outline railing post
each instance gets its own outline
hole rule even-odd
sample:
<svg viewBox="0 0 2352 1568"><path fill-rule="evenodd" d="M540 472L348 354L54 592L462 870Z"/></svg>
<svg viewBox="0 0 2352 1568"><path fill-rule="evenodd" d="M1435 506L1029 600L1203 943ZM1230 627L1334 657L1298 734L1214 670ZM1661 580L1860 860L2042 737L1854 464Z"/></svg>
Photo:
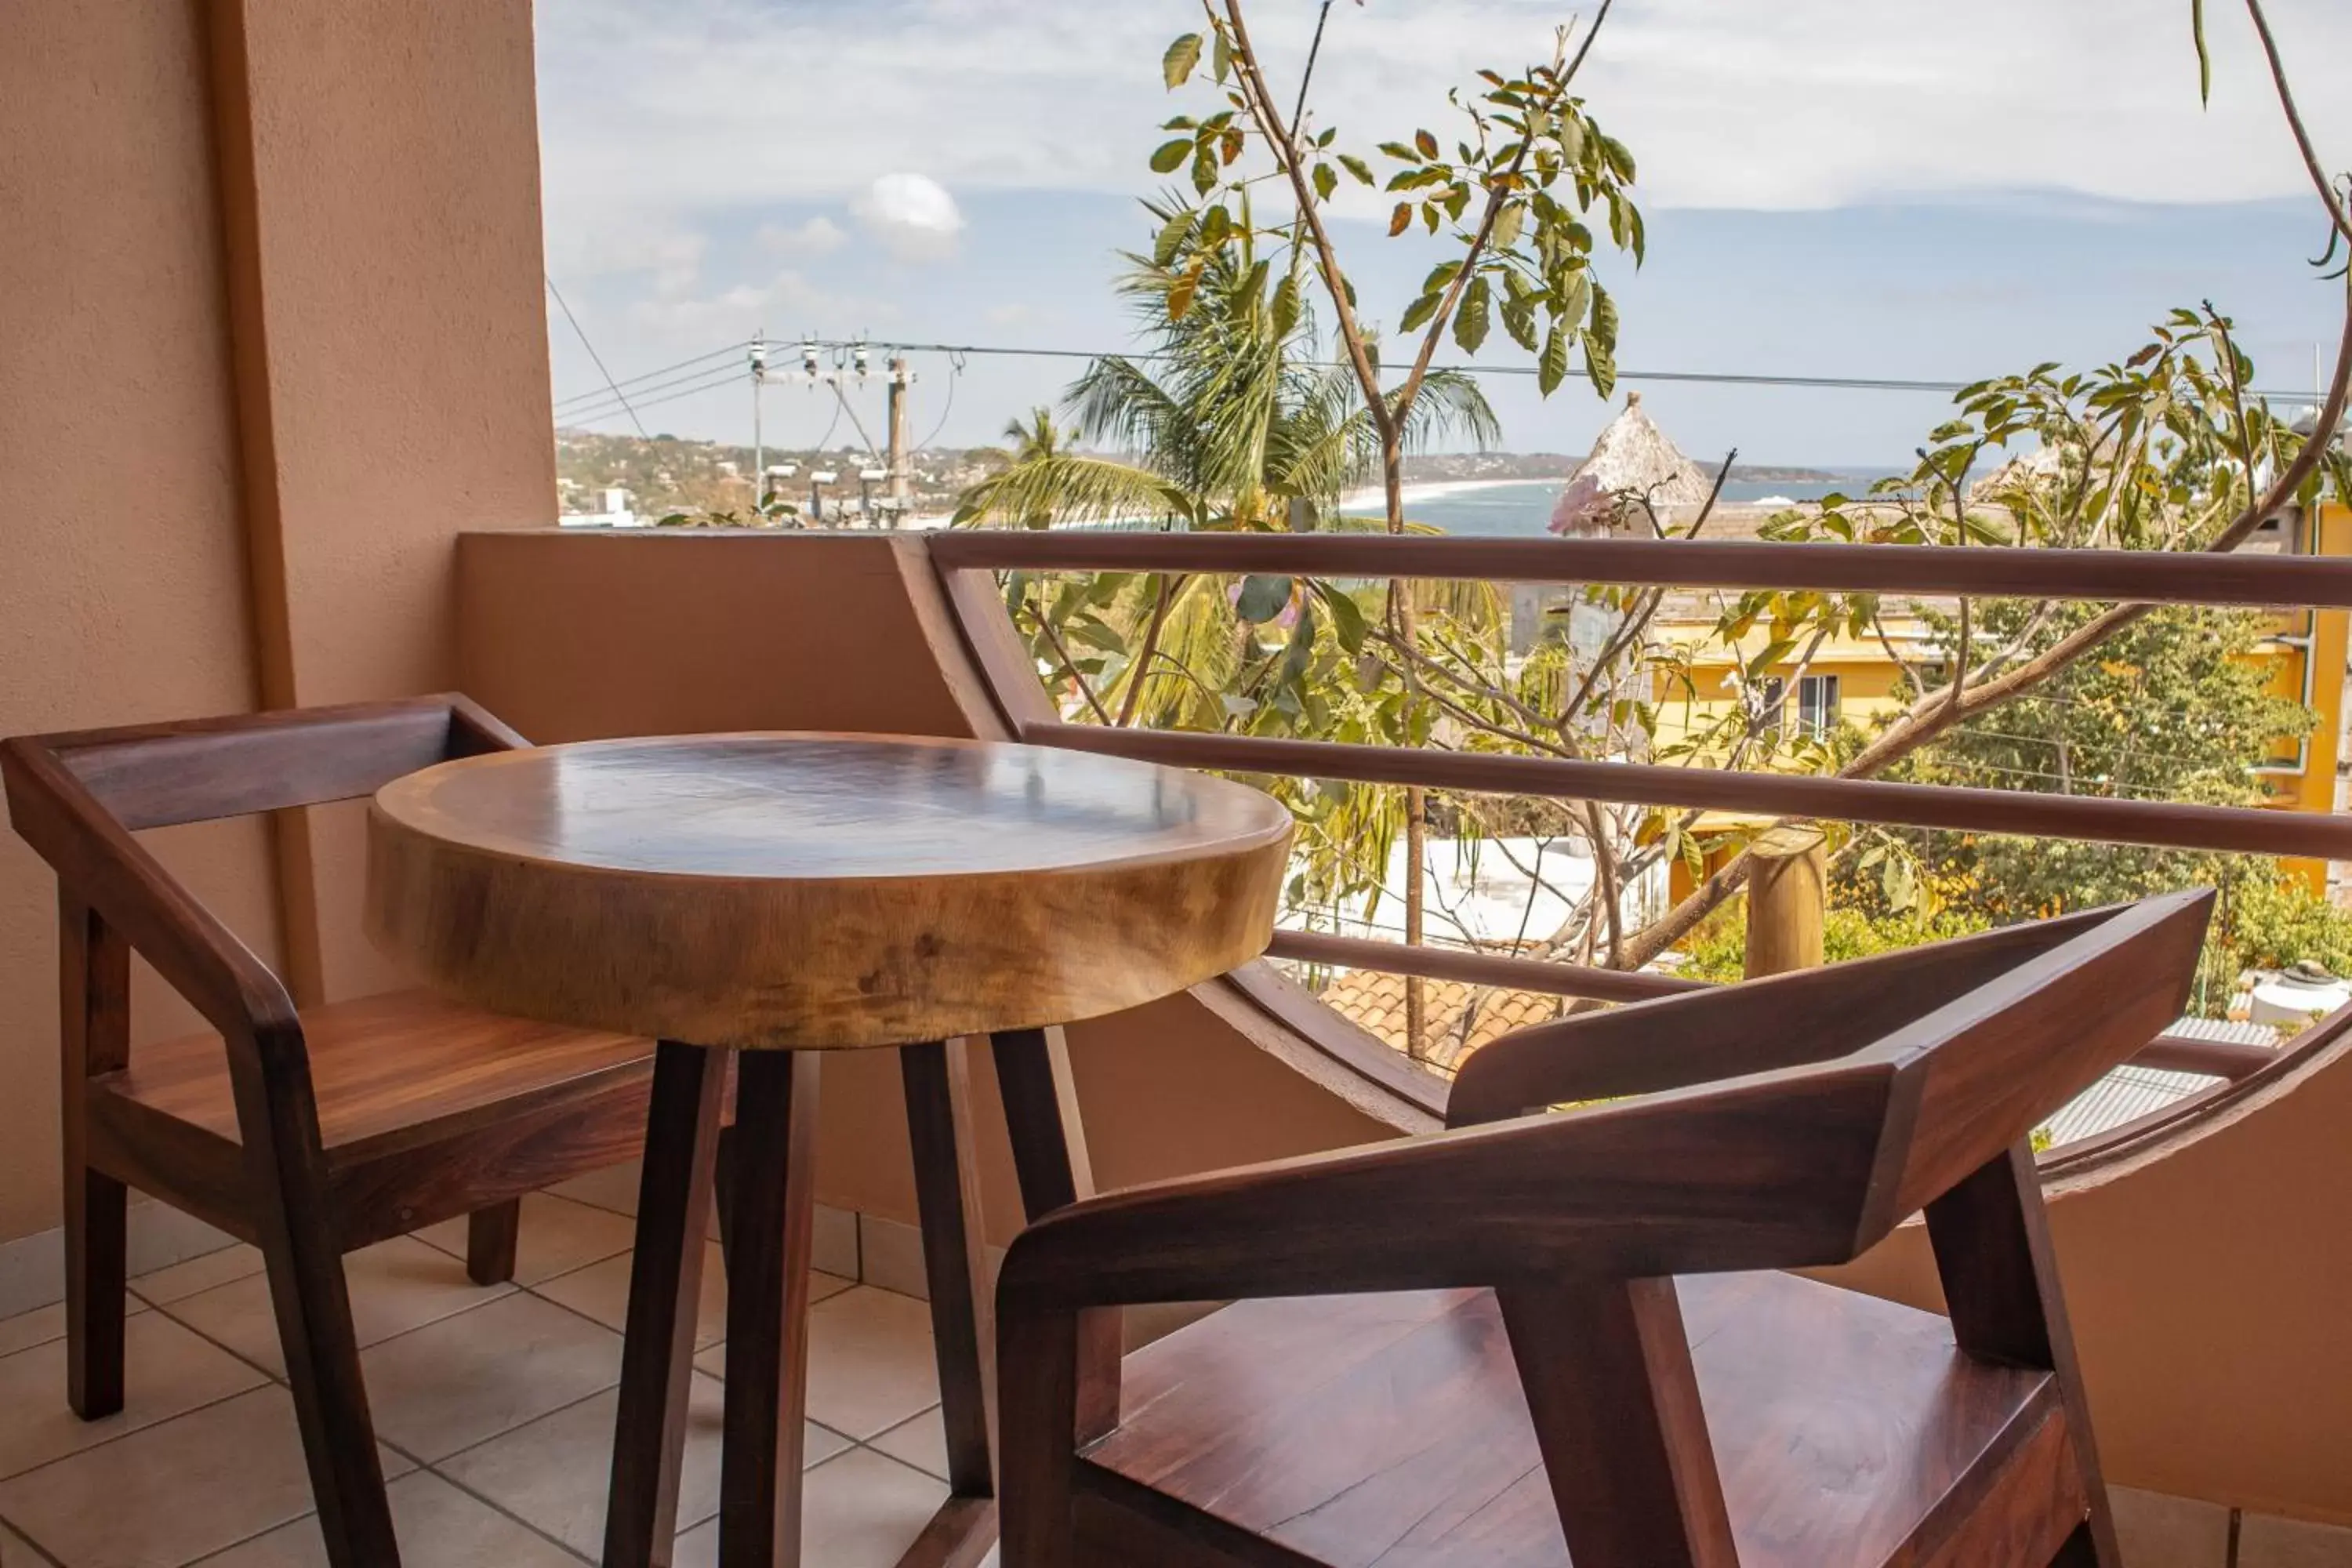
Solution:
<svg viewBox="0 0 2352 1568"><path fill-rule="evenodd" d="M1827 865L1825 837L1816 828L1784 825L1767 831L1750 845L1745 975L1752 979L1819 965L1823 962Z"/></svg>

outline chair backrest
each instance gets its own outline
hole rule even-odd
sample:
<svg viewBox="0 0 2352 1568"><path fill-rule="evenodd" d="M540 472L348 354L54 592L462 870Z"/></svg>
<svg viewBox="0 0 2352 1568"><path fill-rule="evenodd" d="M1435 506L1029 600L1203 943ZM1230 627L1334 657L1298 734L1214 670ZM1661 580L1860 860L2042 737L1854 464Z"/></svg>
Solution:
<svg viewBox="0 0 2352 1568"><path fill-rule="evenodd" d="M2197 889L2113 908L2069 939L1968 990L1867 1047L1861 1058L1889 1064L1895 1071L1875 1206L1863 1225L1871 1239L2023 1142L2038 1124L2161 1032L2188 1005L2214 895Z"/></svg>
<svg viewBox="0 0 2352 1568"><path fill-rule="evenodd" d="M139 727L40 736L26 742L50 751L103 808L126 829L134 830L310 805L369 795L394 778L450 758L524 745L522 738L461 695L441 695L403 700L277 711Z"/></svg>
<svg viewBox="0 0 2352 1568"><path fill-rule="evenodd" d="M1447 1124L1457 1128L1509 1118L1564 1099L1601 1100L1850 1057L1927 1012L2103 923L2112 911L2103 909L1765 979L1660 997L1514 1031L1473 1054L1458 1070L1447 1104ZM1572 1093L1559 1091L1563 1075L1571 1082Z"/></svg>
<svg viewBox="0 0 2352 1568"><path fill-rule="evenodd" d="M444 695L395 701L235 716L159 725L13 738L0 743L0 779L5 781L11 826L58 872L63 921L59 959L68 989L83 992L83 1014L109 1019L110 1044L86 1051L95 1071L122 1065L125 1046L120 1018L129 976L121 944L126 939L225 1035L292 1027L294 1008L279 978L131 836L142 829L328 803L371 793L394 778L452 757L523 746L522 738L462 696Z"/></svg>
<svg viewBox="0 0 2352 1568"><path fill-rule="evenodd" d="M1624 1136L1686 1143L1705 1125L1727 1163L1781 1151L1780 1165L1803 1180L1777 1194L1789 1222L1811 1236L1849 1237L1836 1250L1849 1258L2029 1136L2037 1124L2162 1032L2186 1005L2213 895L2199 889L1796 974L1664 997L1514 1033L1471 1057L1455 1081L1447 1118L1454 1127L1500 1122L1552 1104L1644 1097L1591 1113L1628 1123ZM1707 1241L1694 1235L1694 1252L1672 1272L1764 1265L1706 1263ZM1724 1118L1755 1145L1743 1157L1729 1146ZM1839 1261L1824 1255L1772 1258L1781 1267ZM1579 1130L1596 1149L1612 1141L1601 1124Z"/></svg>
<svg viewBox="0 0 2352 1568"><path fill-rule="evenodd" d="M1740 1214L1685 1177L1718 1224L1691 1229L1688 1244L1622 1247L1602 1270L1496 1288L1563 1529L1577 1563L1729 1565L1738 1553L1675 1287L1660 1275L1852 1259L1923 1207L1958 1348L1975 1358L2049 1373L2065 1411L2050 1474L2073 1476L2088 1518L2065 1518L2064 1496L2029 1529L2073 1531L2113 1552L2097 1461L2027 1139L2034 1125L2158 1033L2186 1005L2213 895L2200 889L1820 973L1808 987L1767 982L1643 1005L1624 1037L1599 1033L1602 1068L1632 1085L1644 1069L1631 1053L1643 1032L1676 1061L1684 1085L1712 1058L1764 1062L1763 1070L1595 1112L1585 1130L1652 1121L1654 1143L1755 1193L1755 1214ZM1531 1058L1493 1068L1480 1096L1505 1103L1538 1083ZM1565 1153L1575 1144L1570 1118L1555 1141ZM1747 1232L1786 1226L1750 1247ZM1888 1429L1890 1449L1911 1436Z"/></svg>

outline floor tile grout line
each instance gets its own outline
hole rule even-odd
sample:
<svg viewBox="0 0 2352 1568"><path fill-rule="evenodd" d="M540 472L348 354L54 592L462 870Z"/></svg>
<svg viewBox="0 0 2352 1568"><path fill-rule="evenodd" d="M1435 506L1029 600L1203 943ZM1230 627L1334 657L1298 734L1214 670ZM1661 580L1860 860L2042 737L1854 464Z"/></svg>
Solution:
<svg viewBox="0 0 2352 1568"><path fill-rule="evenodd" d="M152 1423L130 1429L57 1458L7 1475L0 1475L0 1482L28 1476L53 1464L109 1447L128 1437L156 1429L266 1387L288 1388L287 1380L216 1338L173 1310L183 1301L203 1295L205 1291L193 1292L170 1303L160 1303L138 1293L135 1287L126 1284L126 1293L144 1304L146 1308L261 1377L262 1384L194 1405ZM599 1397L617 1385L616 1381L572 1401L482 1438L436 1461L428 1461L385 1438L379 1431L376 1435L376 1442L411 1465L416 1470L427 1472L547 1541L567 1555L578 1560L578 1554L562 1542L536 1527L440 1468L440 1464L508 1436L535 1422L571 1408L589 1399ZM512 1289L432 1321L400 1331L364 1348L371 1350L430 1328L446 1323L518 1294L529 1295L607 1333L615 1333L609 1326L563 1302L543 1295L532 1286L515 1285ZM870 1438L859 1438L803 1415L803 1418L824 1432L841 1440L845 1446L842 1451L808 1468L812 1470L833 1462L856 1448L869 1448L879 1457L896 1466L934 1480L940 1479L921 1468L874 1447L873 1440L885 1436L925 1415L937 1406L935 1402L875 1432ZM534 1283L545 1284L609 1261L612 1258L627 1255L633 1247L582 1264L578 1268L548 1277ZM858 1237L859 1252L859 1275L851 1280L849 1288L835 1294L839 1297L848 1294L849 1290L871 1283L863 1279L862 1235ZM462 1262L462 1257L423 1238L418 1233L408 1233L435 1251ZM282 1528L292 1521L281 1521L263 1531L218 1550L225 1552L270 1531ZM215 1289L239 1283L252 1276L240 1276L237 1279L223 1281L206 1289ZM697 1374L709 1376L723 1384L723 1374L703 1372L698 1368ZM35 1549L54 1563L58 1561L35 1542ZM297 1520L315 1514L315 1508L307 1513L296 1516ZM594 1208L601 1206L583 1203L582 1206ZM870 1287L889 1293L884 1286ZM578 1203L582 1200L568 1198L563 1201ZM43 1346L56 1342L45 1340ZM701 1521L690 1528L696 1528L706 1521ZM42 1348L28 1345L26 1350ZM206 1556L219 1555L217 1551ZM618 1211L604 1210L609 1214ZM716 1343L724 1344L723 1339Z"/></svg>
<svg viewBox="0 0 2352 1568"><path fill-rule="evenodd" d="M488 1446L503 1440L539 1422L549 1420L604 1396L619 1386L617 1380L585 1394L534 1415L514 1426L479 1438L433 1460L417 1460L421 1467L441 1474L439 1467Z"/></svg>
<svg viewBox="0 0 2352 1568"><path fill-rule="evenodd" d="M422 1464L421 1469L546 1542L572 1561L586 1563L593 1563L558 1538L474 1487L430 1464Z"/></svg>
<svg viewBox="0 0 2352 1568"><path fill-rule="evenodd" d="M422 1471L427 1472L545 1539L576 1561L588 1562L572 1548L464 1479L441 1468L451 1461L512 1436L527 1427L601 1398L617 1386L615 1383L430 1462L403 1452ZM841 1432L803 1415L803 1420L845 1444L842 1453L865 1445ZM682 1535L719 1516L717 1510L681 1525L675 1533ZM828 1463L841 1456L837 1452L818 1464ZM803 1469L804 1474L819 1467L811 1465ZM698 1369L697 1375L713 1376Z"/></svg>
<svg viewBox="0 0 2352 1568"><path fill-rule="evenodd" d="M0 1474L0 1484L8 1484L32 1476L47 1468L110 1447L131 1437L154 1431L173 1423L260 1391L276 1382L266 1378L264 1384L246 1387L189 1406L168 1416L119 1432L101 1439L15 1471Z"/></svg>
<svg viewBox="0 0 2352 1568"><path fill-rule="evenodd" d="M804 1477L836 1462L858 1448L864 1448L895 1468L902 1468L927 1480L941 1485L950 1485L946 1481L914 1465L865 1443L853 1443L852 1447L831 1457L815 1466L808 1467L803 1472Z"/></svg>
<svg viewBox="0 0 2352 1568"><path fill-rule="evenodd" d="M152 1304L150 1309L174 1324L264 1377L267 1382L283 1387L290 1386L287 1377L272 1371L168 1308Z"/></svg>
<svg viewBox="0 0 2352 1568"><path fill-rule="evenodd" d="M412 1471L428 1471L455 1487L469 1495L476 1495L472 1489L456 1478L444 1472L437 1468L438 1462L427 1460L419 1452L414 1451L388 1438L377 1427L373 1434L378 1446L391 1452L412 1467ZM535 1415L526 1420L490 1435L443 1457L443 1461L508 1436L546 1416L572 1407L576 1405L600 1396L617 1385L617 1378L614 1383L604 1385L581 1399L569 1402L540 1415ZM228 1347L220 1343L193 1326L185 1323L162 1308L156 1308L155 1310L162 1312L174 1322L223 1351L247 1366L253 1366L255 1370L260 1372L268 1381L266 1385L272 1385L282 1388L291 1387L286 1380L272 1374L265 1368L260 1367L240 1356ZM377 1344L390 1343L394 1340L404 1337L408 1333L412 1333L452 1321L468 1311L476 1310L493 1304L498 1300L503 1300L513 1295L529 1293L519 1287L514 1289L490 1300L480 1302L459 1312L450 1314L431 1323L424 1324L397 1335L390 1336L386 1340L376 1342ZM487 1498L478 1500L513 1518L509 1510L499 1507L493 1500ZM544 1535L544 1531L538 1531L536 1527L529 1525L529 1521L518 1519L516 1521L532 1529L534 1533ZM177 1420L181 1416L175 1415L166 1420ZM561 1303L551 1302L550 1305L561 1307ZM374 1428L375 1425L371 1417L371 1426ZM280 1525L270 1528L280 1528L285 1521L280 1521ZM194 1414L194 1409L182 1415ZM155 1426L161 1426L167 1423L160 1422ZM93 1447L105 1446L93 1444ZM242 1392L250 1393L254 1390L247 1390ZM558 1542L554 1544L561 1546L562 1542ZM602 1329L603 1324L594 1325ZM562 1549L571 1552L567 1546ZM573 1316L583 1316L574 1312ZM585 1320L593 1323L594 1320ZM374 1349L373 1344L367 1349ZM150 1428L140 1428L143 1431ZM108 1441L121 1440L118 1438ZM312 1512L316 1511L314 1505ZM79 1450L85 1452L89 1450Z"/></svg>

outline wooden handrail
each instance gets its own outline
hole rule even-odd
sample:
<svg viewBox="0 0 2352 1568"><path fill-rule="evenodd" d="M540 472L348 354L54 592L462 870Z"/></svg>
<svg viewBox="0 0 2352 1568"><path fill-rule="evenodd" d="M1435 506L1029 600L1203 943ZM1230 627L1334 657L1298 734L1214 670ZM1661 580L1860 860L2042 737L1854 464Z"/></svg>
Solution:
<svg viewBox="0 0 2352 1568"><path fill-rule="evenodd" d="M2352 606L2352 561L2252 555L1709 542L1511 540L1341 535L1165 534L1101 531L975 531L930 533L923 541L1006 726L1017 739L1190 765L1486 791L1718 807L1854 821L1902 822L1991 831L2349 858L2347 823L2299 814L1540 758L1511 758L1056 723L1026 649L1013 631L990 569L1204 572L1373 578L1394 576L1778 588L1854 588L1934 595L1995 593L2025 598L2107 597L2143 602ZM2351 1006L2282 1049L2158 1035L2134 1057L2139 1066L2211 1074L2230 1082L2059 1154L2052 1169L2076 1174L2273 1081L2352 1026ZM1624 1001L1700 983L1396 944L1279 932L1268 955ZM1271 969L1262 978L1233 977L1256 1004L1349 1071L1423 1111L1442 1113L1443 1091L1356 1031L1317 1027L1328 1012ZM1541 977L1516 971L1522 963L1550 970Z"/></svg>
<svg viewBox="0 0 2352 1568"><path fill-rule="evenodd" d="M1268 957L1347 968L1360 968L1611 1001L1634 1001L1707 988L1709 983L1650 973L1617 971L1557 962L1278 929L1267 951Z"/></svg>
<svg viewBox="0 0 2352 1568"><path fill-rule="evenodd" d="M1290 961L1370 970L1564 995L1617 1001L1635 1001L1712 988L1713 983L1650 973L1612 971L1558 962L1291 931L1276 931L1267 956ZM2131 1058L2135 1065L2240 1080L2278 1059L2278 1050L2255 1045L2167 1034L2158 1036Z"/></svg>
<svg viewBox="0 0 2352 1568"><path fill-rule="evenodd" d="M1018 726L1025 742L1189 767L1494 794L1571 798L2083 840L2352 859L2352 818L2279 811L1692 767L1449 752L1186 731L1166 731L1034 721Z"/></svg>
<svg viewBox="0 0 2352 1568"><path fill-rule="evenodd" d="M1355 578L1412 577L1785 590L1801 589L2265 606L2352 607L2352 559L2221 552L1769 542L1757 541L1513 539L1318 533L1308 534L1055 530L941 531L929 537L931 558L943 570L1160 571Z"/></svg>

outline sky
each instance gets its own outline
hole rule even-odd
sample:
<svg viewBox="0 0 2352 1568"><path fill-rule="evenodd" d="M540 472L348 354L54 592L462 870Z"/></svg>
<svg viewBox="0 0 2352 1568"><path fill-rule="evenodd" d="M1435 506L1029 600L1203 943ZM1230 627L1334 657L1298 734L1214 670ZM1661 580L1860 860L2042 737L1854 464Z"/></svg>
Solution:
<svg viewBox="0 0 2352 1568"><path fill-rule="evenodd" d="M1641 376L1645 371L1966 381L2052 360L2088 366L2126 356L2168 308L2210 299L2235 320L2264 387L2299 394L2313 384L2315 344L2336 342L2341 295L2309 266L2324 231L2242 9L2213 0L2211 105L2200 109L2187 0L1618 0L1579 79L1591 115L1634 153L1649 237L1646 264L1604 251L1596 267L1621 303L1623 384L1693 457L1823 467L1902 466L1947 406L1938 395L1707 385ZM560 423L617 432L635 427L603 389L605 370L631 386L646 431L749 441L753 402L739 344L763 331L794 364L801 337L1095 353L1134 347L1136 325L1114 290L1122 250L1149 243L1150 154L1165 117L1218 107L1206 85L1165 91L1159 63L1168 40L1202 22L1183 0L543 0L538 10L540 122L553 382ZM1549 55L1555 26L1591 17L1554 0L1337 0L1312 85L1310 118L1360 153L1426 124L1454 141L1446 89ZM1057 399L1082 359L913 351L910 425L918 444L992 443L1008 417ZM2338 0L2270 0L2269 12L2323 154L2352 167L2352 100L2336 83L2352 47L2352 7ZM1511 450L1581 451L1612 412L1580 381L1540 399L1520 351L1496 331L1477 361ZM1345 197L1333 228L1370 320L1393 321L1439 253L1427 239L1386 237L1384 201ZM772 384L761 405L768 443L794 448L882 437L880 375L846 394ZM1317 0L1247 0L1244 16L1278 85L1295 89Z"/></svg>

